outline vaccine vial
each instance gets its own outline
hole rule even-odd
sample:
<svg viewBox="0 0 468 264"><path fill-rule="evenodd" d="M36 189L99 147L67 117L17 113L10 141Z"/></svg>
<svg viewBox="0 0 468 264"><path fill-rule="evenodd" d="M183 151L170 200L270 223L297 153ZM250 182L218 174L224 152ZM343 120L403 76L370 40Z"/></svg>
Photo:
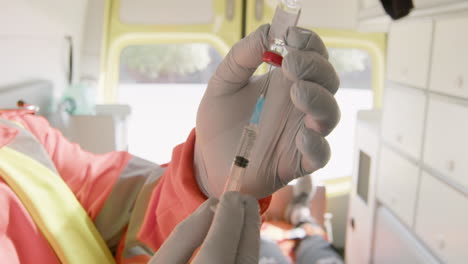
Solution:
<svg viewBox="0 0 468 264"><path fill-rule="evenodd" d="M296 26L300 15L301 9L300 0L281 0L277 7L272 21L268 35L269 41L269 50L264 53L263 57L263 61L273 66L278 67L282 66L282 59L285 54L286 50L284 48L285 44L285 39L287 32L288 28L292 26Z"/></svg>

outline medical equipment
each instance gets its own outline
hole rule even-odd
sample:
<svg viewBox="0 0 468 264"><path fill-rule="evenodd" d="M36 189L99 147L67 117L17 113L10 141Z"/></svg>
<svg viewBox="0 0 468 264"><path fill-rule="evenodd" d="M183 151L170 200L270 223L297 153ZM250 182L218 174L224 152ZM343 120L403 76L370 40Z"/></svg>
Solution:
<svg viewBox="0 0 468 264"><path fill-rule="evenodd" d="M300 0L281 0L276 9L268 35L270 46L269 50L265 51L263 55L263 61L268 64L268 71L265 83L261 89L260 95L256 103L255 108L248 124L244 127L235 157L231 167L229 177L225 186L224 191L237 191L241 192L243 178L250 161L250 155L256 140L258 132L260 119L269 85L272 69L275 67L281 67L283 58L285 54L285 38L288 27L296 25L300 14Z"/></svg>

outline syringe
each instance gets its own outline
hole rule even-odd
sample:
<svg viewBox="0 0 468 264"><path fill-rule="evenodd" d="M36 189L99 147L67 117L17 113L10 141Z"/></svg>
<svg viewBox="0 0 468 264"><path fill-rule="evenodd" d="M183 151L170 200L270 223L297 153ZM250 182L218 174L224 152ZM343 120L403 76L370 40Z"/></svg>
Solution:
<svg viewBox="0 0 468 264"><path fill-rule="evenodd" d="M241 191L242 184L245 173L250 161L250 155L255 143L258 134L259 124L263 108L271 77L272 68L277 67L281 67L283 58L285 51L285 37L288 27L296 25L300 14L300 0L281 0L276 9L270 29L269 33L270 49L263 54L263 61L269 65L266 81L264 83L257 101L252 115L248 124L244 127L235 157L231 167L230 174L225 186L224 191Z"/></svg>
<svg viewBox="0 0 468 264"><path fill-rule="evenodd" d="M242 180L249 162L251 151L255 143L258 132L258 127L261 115L263 108L265 97L263 93L262 93L257 101L255 108L248 125L245 126L242 133L239 146L231 168L229 177L224 189L224 192L229 191L240 191L241 187ZM267 82L269 78L270 73L268 73Z"/></svg>

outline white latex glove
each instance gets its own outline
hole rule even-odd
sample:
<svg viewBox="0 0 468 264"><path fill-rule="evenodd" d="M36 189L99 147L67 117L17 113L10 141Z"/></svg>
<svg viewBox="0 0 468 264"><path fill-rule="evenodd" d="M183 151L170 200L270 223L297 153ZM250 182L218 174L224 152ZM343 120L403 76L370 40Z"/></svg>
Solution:
<svg viewBox="0 0 468 264"><path fill-rule="evenodd" d="M321 39L314 32L294 27L288 29L286 40L288 53L284 58L282 67L273 70L260 123L259 132L243 182L242 192L250 194L258 198L266 197L292 180L310 173L325 166L330 156L330 148L324 137L329 134L339 121L340 115L338 106L333 95L339 87L339 80L332 65L328 61L328 53ZM254 78L252 74L262 62L262 55L268 45L267 36L269 25L264 25L234 45L211 79L198 110L196 129L195 164L197 180L201 189L209 196L219 197L227 180L243 128L247 125L262 87L266 79L266 75Z"/></svg>
<svg viewBox="0 0 468 264"><path fill-rule="evenodd" d="M168 238L152 258L149 263L154 264L170 264L188 263L195 250L199 247L201 248L194 259L191 263L196 264L258 264L259 259L260 221L260 211L257 200L251 196L243 195L237 192L228 192L221 197L220 202L215 198L210 198L204 203L190 216L176 227ZM213 207L216 211L213 214Z"/></svg>

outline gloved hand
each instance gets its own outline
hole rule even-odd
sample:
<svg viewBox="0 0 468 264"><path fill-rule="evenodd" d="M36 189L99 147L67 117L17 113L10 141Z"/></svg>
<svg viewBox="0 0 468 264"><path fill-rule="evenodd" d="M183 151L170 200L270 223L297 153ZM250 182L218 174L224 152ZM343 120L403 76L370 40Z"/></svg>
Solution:
<svg viewBox="0 0 468 264"><path fill-rule="evenodd" d="M189 217L178 225L173 231L169 237L151 259L149 264L183 263L187 263L196 249L201 245L200 249L192 263L195 264L216 264L220 263L231 264L257 264L259 259L260 221L260 211L257 200L251 196L243 195L237 192L228 192L222 196L220 202L215 198L210 198L204 203ZM213 214L213 208L217 209Z"/></svg>
<svg viewBox="0 0 468 264"><path fill-rule="evenodd" d="M288 53L284 58L282 67L273 70L261 118L257 139L251 154L251 158L243 182L242 191L258 198L266 197L292 180L321 168L328 162L330 155L330 148L324 137L329 134L339 121L340 115L338 106L333 95L339 87L339 80L332 65L328 61L328 53L321 39L314 32L294 27L290 27L286 39ZM205 195L219 197L226 182L244 126L247 125L262 87L266 80L266 76L251 77L255 70L262 62L262 55L268 46L267 35L270 26L263 25L253 33L235 44L212 77L199 107L196 126L195 165L197 181Z"/></svg>

